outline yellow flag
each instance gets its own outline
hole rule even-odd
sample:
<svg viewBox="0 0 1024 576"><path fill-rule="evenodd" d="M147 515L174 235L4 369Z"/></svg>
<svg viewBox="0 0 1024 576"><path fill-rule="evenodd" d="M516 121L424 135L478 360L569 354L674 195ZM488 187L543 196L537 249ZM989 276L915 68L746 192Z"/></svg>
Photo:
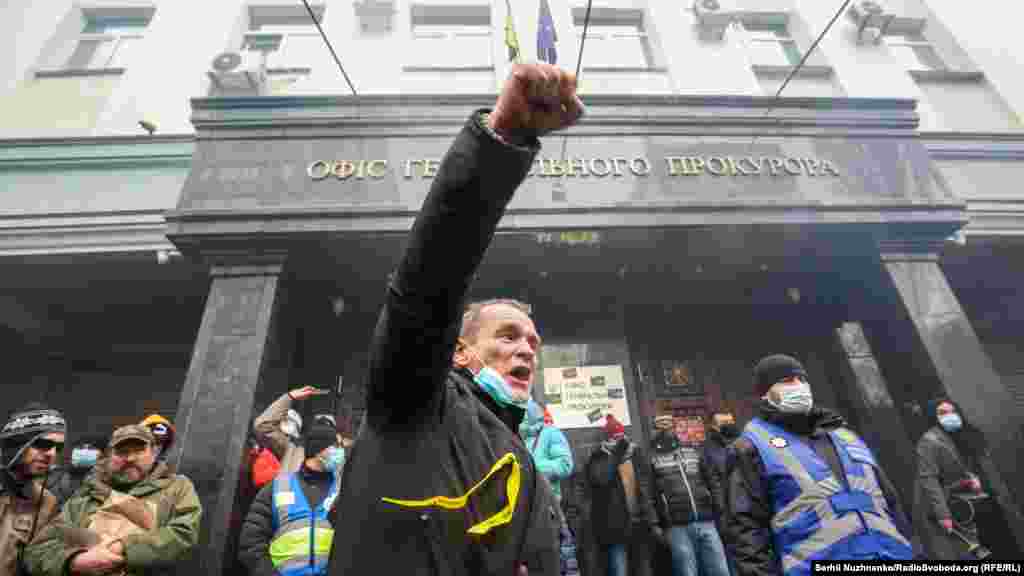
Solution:
<svg viewBox="0 0 1024 576"><path fill-rule="evenodd" d="M506 17L505 34L505 42L508 49L508 58L509 62L521 63L520 50L518 39L514 29L512 16L509 12Z"/></svg>

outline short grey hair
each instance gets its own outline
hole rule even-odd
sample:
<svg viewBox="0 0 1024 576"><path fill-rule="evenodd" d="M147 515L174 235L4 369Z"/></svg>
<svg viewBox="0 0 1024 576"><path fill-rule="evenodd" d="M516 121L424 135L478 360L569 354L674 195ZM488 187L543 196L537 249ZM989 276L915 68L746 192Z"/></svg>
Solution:
<svg viewBox="0 0 1024 576"><path fill-rule="evenodd" d="M513 307L528 316L530 316L533 308L527 304L514 299L504 298L491 299L476 301L467 305L463 313L460 336L469 343L475 342L480 326L480 318L482 310L488 306L497 305L505 305Z"/></svg>

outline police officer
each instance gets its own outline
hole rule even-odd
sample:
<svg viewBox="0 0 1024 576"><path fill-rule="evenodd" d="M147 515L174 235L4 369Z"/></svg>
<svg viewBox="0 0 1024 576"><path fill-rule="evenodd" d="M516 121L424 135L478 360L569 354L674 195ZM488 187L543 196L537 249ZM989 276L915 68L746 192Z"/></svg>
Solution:
<svg viewBox="0 0 1024 576"><path fill-rule="evenodd" d="M303 452L312 456L306 458L297 472L281 474L260 490L246 518L239 540L239 558L253 576L319 576L327 573L327 562L334 536L333 521L333 506L339 492L338 472L342 466L345 454L341 437L329 422L315 422L305 434Z"/></svg>
<svg viewBox="0 0 1024 576"><path fill-rule="evenodd" d="M761 359L754 371L755 392L762 396L757 417L750 421L734 445L736 460L730 470L726 522L735 553L738 576L761 576L769 574L810 574L812 560L911 559L910 531L893 487L862 440L845 426L844 420L834 411L815 406L804 366L791 356L775 355Z"/></svg>

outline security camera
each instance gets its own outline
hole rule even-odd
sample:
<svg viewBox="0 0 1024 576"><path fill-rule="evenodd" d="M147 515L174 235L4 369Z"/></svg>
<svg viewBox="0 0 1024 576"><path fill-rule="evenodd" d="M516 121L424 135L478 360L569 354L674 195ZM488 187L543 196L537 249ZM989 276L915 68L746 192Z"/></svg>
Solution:
<svg viewBox="0 0 1024 576"><path fill-rule="evenodd" d="M147 120L141 120L137 123L151 135L157 130L156 124Z"/></svg>

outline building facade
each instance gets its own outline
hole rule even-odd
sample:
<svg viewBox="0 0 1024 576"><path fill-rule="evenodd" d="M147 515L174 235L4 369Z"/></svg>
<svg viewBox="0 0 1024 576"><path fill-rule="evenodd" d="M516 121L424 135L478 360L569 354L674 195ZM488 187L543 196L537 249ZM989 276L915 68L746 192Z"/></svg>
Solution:
<svg viewBox="0 0 1024 576"><path fill-rule="evenodd" d="M648 438L653 415L671 412L684 439L700 443L708 411L728 407L745 422L754 412L749 370L759 356L786 351L806 361L817 401L838 408L867 439L910 505L913 445L926 426L921 407L940 392L958 401L990 445L983 472L1007 511L1006 547L1024 544L1017 456L1024 444L1024 363L1020 359L1023 266L1024 87L1015 60L1024 48L1014 26L1024 7L992 2L991 11L948 0L853 2L805 60L808 51L842 3L813 0L607 1L593 4L584 42L585 1L548 0L557 65L574 70L582 42L581 93L590 113L580 125L550 138L513 202L472 289L472 296L512 296L530 303L545 341L536 393L571 437L579 471L599 439L601 414L615 412L637 439ZM345 408L358 421L368 342L386 282L445 149L473 109L490 106L510 66L506 27L514 30L523 61L537 59L542 7L538 0L352 1L302 2L13 2L0 20L11 45L0 62L0 322L10 355L8 396L12 405L43 398L69 415L72 433L101 433L155 411L177 415L176 466L195 480L207 512L196 565L206 574L232 570L246 432L260 409L288 389L309 384L340 390ZM587 519L580 481L565 486L571 517ZM323 43L310 11L331 41L351 86Z"/></svg>

